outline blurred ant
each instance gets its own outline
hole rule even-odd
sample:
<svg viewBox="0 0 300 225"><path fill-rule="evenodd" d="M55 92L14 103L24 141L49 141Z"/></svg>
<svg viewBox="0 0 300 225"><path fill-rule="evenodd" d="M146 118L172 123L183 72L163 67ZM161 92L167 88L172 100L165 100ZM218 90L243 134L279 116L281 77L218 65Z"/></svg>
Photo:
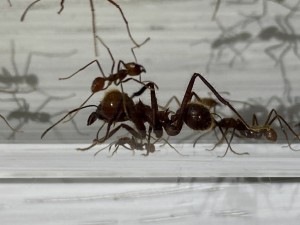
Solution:
<svg viewBox="0 0 300 225"><path fill-rule="evenodd" d="M51 119L53 117L60 115L65 112L60 112L52 114L51 114L46 111L42 111L42 110L50 101L55 100L63 100L72 97L73 95L70 96L64 97L49 97L34 111L30 111L30 106L25 99L21 98L17 98L13 99L18 104L19 108L15 110L10 112L7 116L8 121L9 120L18 120L19 122L18 127L17 125L17 130L21 129L24 125L30 122L30 121L40 123L48 123L52 124ZM81 132L79 131L75 122L72 122L77 132L81 134ZM13 131L13 133L7 139L11 139L15 138L15 131Z"/></svg>
<svg viewBox="0 0 300 225"><path fill-rule="evenodd" d="M93 36L94 48L95 56L96 56L100 55L98 53L97 43L96 39L97 39L96 20L94 4L93 0L89 0L90 7L92 18L92 28ZM127 32L129 36L130 40L131 40L135 47L139 48L143 43L142 44L138 44L134 39L132 36L129 26L129 24L124 14L122 9L115 1L111 0L107 0L107 1L118 9L126 26ZM29 4L23 13L20 20L21 20L22 23L24 21L28 11L38 2L41 0L36 0ZM60 10L56 13L60 14L64 9L64 0L60 0ZM147 37L146 41L148 39Z"/></svg>
<svg viewBox="0 0 300 225"><path fill-rule="evenodd" d="M1 92L12 93L25 93L32 92L37 90L42 93L45 94L43 91L38 89L38 85L39 81L38 76L35 74L29 73L29 69L31 62L33 56L54 57L64 57L72 55L77 51L74 50L67 53L62 53L56 54L52 53L32 52L28 53L27 60L25 66L24 71L21 75L18 70L17 65L15 58L16 53L15 50L15 45L14 41L11 41L11 54L12 64L15 75L13 75L4 67L2 67L2 74L0 74L0 83L2 83L5 85L1 87ZM20 89L20 85L25 85L29 87L28 89ZM14 85L15 89L9 89L13 87Z"/></svg>
<svg viewBox="0 0 300 225"><path fill-rule="evenodd" d="M144 85L144 83L132 77L137 76L141 76L141 73L146 72L145 68L141 65L133 62L126 63L120 59L117 65L117 70L118 71L114 72L115 64L115 60L109 48L99 36L98 39L103 45L107 50L110 56L112 61L111 74L106 77L104 73L99 61L95 59L69 76L64 78L59 78L59 80L64 80L69 79L81 71L85 69L91 65L91 64L96 63L100 72L102 76L100 77L96 77L92 83L91 88L92 94L79 106L81 107L85 105L92 96L96 93L100 91L106 90L111 84L115 84L116 86L120 85L122 92L124 93L123 85L122 84L131 80ZM132 52L135 59L136 57L132 47ZM69 120L73 118L76 114L75 112L74 115L69 118ZM125 102L123 105L126 112ZM144 44L150 39L148 39L142 44ZM130 78L126 77L130 76Z"/></svg>
<svg viewBox="0 0 300 225"><path fill-rule="evenodd" d="M241 32L236 34L233 34L232 28L229 28L225 29L218 19L217 21L216 19L217 26L221 29L222 33L221 35L212 42L209 40L205 39L198 41L192 45L201 43L206 42L210 43L211 50L209 58L206 67L206 72L209 72L211 64L215 57L215 51L217 51L217 60L221 58L224 50L229 49L234 53L234 57L230 60L229 65L231 67L233 66L235 59L237 56L243 61L245 60L242 55L242 51L236 49L235 45L241 43L248 43L252 36L251 33L244 31Z"/></svg>
<svg viewBox="0 0 300 225"><path fill-rule="evenodd" d="M19 131L19 130L12 127L8 122L4 116L0 114L0 117L12 131L15 132Z"/></svg>

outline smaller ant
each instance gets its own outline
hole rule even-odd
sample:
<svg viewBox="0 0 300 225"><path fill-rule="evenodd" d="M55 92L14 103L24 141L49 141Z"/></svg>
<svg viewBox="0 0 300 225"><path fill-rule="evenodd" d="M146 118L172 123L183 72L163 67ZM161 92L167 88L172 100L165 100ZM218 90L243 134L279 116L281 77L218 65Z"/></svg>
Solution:
<svg viewBox="0 0 300 225"><path fill-rule="evenodd" d="M225 138L228 145L227 149L222 157L226 155L229 149L234 153L239 155L250 154L246 152L242 153L237 153L231 148L230 144L234 135L240 138L253 139L262 139L263 137L267 140L273 142L277 142L277 133L271 125L277 120L284 135L288 143L289 148L294 151L299 151L296 149L294 149L289 141L287 133L284 128L283 124L285 124L294 136L300 141L299 137L283 117L277 113L276 109L272 109L268 115L267 119L263 125L259 125L256 115L254 113L252 120L252 125L250 126L243 121L239 118L236 119L232 118L222 118L218 121L214 120L215 125L213 129L218 127L222 134L222 137L216 145L210 150L214 150L216 146L222 143ZM229 142L226 136L230 129L232 128L231 135ZM202 135L195 140L194 147L198 141ZM225 131L222 131L224 127ZM236 133L238 130L239 134Z"/></svg>
<svg viewBox="0 0 300 225"><path fill-rule="evenodd" d="M100 37L97 37L98 39L103 45L107 50L110 56L112 61L111 73L108 77L104 73L100 63L98 60L94 60L89 63L75 72L69 76L64 78L59 78L59 80L64 80L69 79L81 71L82 71L94 63L96 63L100 72L102 76L96 77L92 83L91 88L91 93L89 97L80 105L80 107L84 106L93 95L98 92L105 90L113 84L117 86L120 85L122 92L124 93L123 85L122 84L131 80L132 80L143 85L145 84L140 80L133 78L135 76L141 76L141 74L146 72L145 68L141 65L133 62L126 63L120 59L117 66L117 71L118 72L114 73L115 64L115 60L110 50ZM76 113L68 119L66 122L72 119L76 114ZM132 52L136 60L134 52L132 47ZM125 104L123 104L125 111L126 109ZM144 44L150 39L148 39L142 44ZM126 77L131 76L128 78ZM128 112L125 113L128 114Z"/></svg>

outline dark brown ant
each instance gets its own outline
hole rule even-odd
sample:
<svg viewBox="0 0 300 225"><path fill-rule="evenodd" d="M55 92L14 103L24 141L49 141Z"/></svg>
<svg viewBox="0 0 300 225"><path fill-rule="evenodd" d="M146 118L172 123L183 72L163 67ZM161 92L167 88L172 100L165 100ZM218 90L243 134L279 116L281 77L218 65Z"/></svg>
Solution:
<svg viewBox="0 0 300 225"><path fill-rule="evenodd" d="M92 16L92 28L93 36L94 48L95 56L96 56L100 55L98 54L97 41L96 41L98 34L97 36L96 23L96 18L95 13L94 2L93 0L89 0L90 8ZM129 24L124 14L122 9L115 1L111 0L107 0L107 1L118 9L126 26L127 32L129 36L130 40L131 40L135 47L139 48L145 41L143 43L139 44L138 44L132 36L129 26ZM41 0L36 0L29 4L23 13L20 20L23 22L24 21L28 11L37 3ZM64 0L60 0L60 10L56 13L60 14L64 9ZM146 41L148 39L147 37Z"/></svg>
<svg viewBox="0 0 300 225"><path fill-rule="evenodd" d="M107 89L110 85L115 84L116 86L120 85L122 92L124 93L123 85L122 84L131 80L132 80L143 85L145 84L139 80L132 77L136 76L140 77L143 72L146 72L145 68L141 65L134 62L125 63L124 61L120 60L117 65L117 70L118 71L114 72L115 64L115 60L110 50L100 37L97 37L98 39L103 45L107 50L111 58L112 62L111 73L109 76L105 76L105 75L99 61L95 59L69 76L64 78L59 78L59 80L64 80L69 79L81 71L82 71L91 65L96 63L100 72L102 76L96 77L92 83L91 88L91 94L80 106L80 107L86 104L89 99L96 93ZM136 59L135 55L132 48L133 57ZM77 114L75 113L69 120L73 118ZM150 39L148 39L142 44L144 44ZM125 103L124 108L126 111Z"/></svg>

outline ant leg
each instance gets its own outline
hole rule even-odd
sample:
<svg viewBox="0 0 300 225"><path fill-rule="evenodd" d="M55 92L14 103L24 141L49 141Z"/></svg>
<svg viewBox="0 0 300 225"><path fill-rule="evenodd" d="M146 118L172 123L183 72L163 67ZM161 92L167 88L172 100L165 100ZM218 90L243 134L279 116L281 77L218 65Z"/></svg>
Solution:
<svg viewBox="0 0 300 225"><path fill-rule="evenodd" d="M61 7L60 10L56 13L60 14L64 9L64 0L61 0L60 5Z"/></svg>
<svg viewBox="0 0 300 225"><path fill-rule="evenodd" d="M107 50L110 56L113 63L112 64L111 73L112 75L114 70L115 64L115 60L109 48L99 36L97 35L96 37Z"/></svg>
<svg viewBox="0 0 300 225"><path fill-rule="evenodd" d="M93 0L88 1L90 2L90 5L92 17L92 30L93 34L94 50L95 56L98 56L99 55L98 52L97 44L96 39L96 35L97 37L96 32L97 32L96 29L96 25L95 12Z"/></svg>
<svg viewBox="0 0 300 225"><path fill-rule="evenodd" d="M147 38L143 41L145 42L142 42L139 46L135 46L131 48L131 51L133 55L135 61L137 64L137 59L135 54L134 51L135 48L138 48L147 43L150 39L150 37ZM141 79L141 76L140 77Z"/></svg>
<svg viewBox="0 0 300 225"><path fill-rule="evenodd" d="M216 16L221 4L221 0L217 0L217 2L215 6L214 12L213 12L211 20L214 21L216 18Z"/></svg>
<svg viewBox="0 0 300 225"><path fill-rule="evenodd" d="M126 124L120 124L120 125L113 129L114 130L108 131L110 130L110 126L107 127L107 132L105 136L99 139L95 139L91 145L85 148L77 148L77 150L81 151L85 151L90 149L95 146L103 143L112 136L121 128L122 128L126 129L129 133L135 137L140 138L138 139L142 139L144 138L141 134L134 130L135 129Z"/></svg>
<svg viewBox="0 0 300 225"><path fill-rule="evenodd" d="M96 108L99 106L95 105L89 105L81 107L71 110L72 111L70 111L63 117L47 129L42 133L41 138L42 139L46 134L47 133L54 127L61 122L67 117L71 115L73 113L82 109L90 107L96 107Z"/></svg>
<svg viewBox="0 0 300 225"><path fill-rule="evenodd" d="M0 114L0 117L12 131L15 132L19 131L19 130L12 127L5 118L5 117Z"/></svg>
<svg viewBox="0 0 300 225"><path fill-rule="evenodd" d="M281 130L283 133L287 141L289 148L294 151L300 151L300 149L296 149L292 147L288 137L287 133L284 128L282 123L284 123L288 128L294 136L294 137L300 141L300 138L292 128L282 116L278 114L276 110L274 109L273 108L270 112L265 124L266 125L270 125L277 119L278 123L279 122ZM272 114L274 114L274 117L271 119Z"/></svg>
<svg viewBox="0 0 300 225"><path fill-rule="evenodd" d="M275 66L277 64L278 60L274 54L273 51L281 47L285 44L283 41L282 43L271 46L265 49L264 52L275 62Z"/></svg>
<svg viewBox="0 0 300 225"><path fill-rule="evenodd" d="M229 141L227 139L225 135L224 137L228 145L226 150L223 156L217 156L221 158L225 157L229 149L231 149L229 150L235 154L240 155L249 155L249 154L248 152L240 153L237 152L233 150L230 144L232 141L233 137L235 133L235 128L234 128ZM223 133L221 129L220 129L222 133Z"/></svg>
<svg viewBox="0 0 300 225"><path fill-rule="evenodd" d="M78 73L91 65L91 64L96 63L103 77L106 78L106 76L105 76L102 68L98 60L94 60L92 61L84 66L84 67L81 68L74 73L67 77L61 78L58 79L60 80L64 80L68 79L72 77Z"/></svg>
<svg viewBox="0 0 300 225"><path fill-rule="evenodd" d="M106 0L109 2L113 5L119 10L124 21L125 22L127 31L129 36L131 40L135 46L140 47L145 41L141 44L138 44L133 38L131 34L128 22L121 8L115 1L111 0Z"/></svg>
<svg viewBox="0 0 300 225"><path fill-rule="evenodd" d="M279 64L280 68L282 77L283 79L284 86L284 90L283 95L287 97L286 98L291 104L292 100L291 93L292 89L291 84L287 76L285 66L283 61L281 60L280 59Z"/></svg>
<svg viewBox="0 0 300 225"><path fill-rule="evenodd" d="M20 20L22 23L25 19L25 17L29 9L38 2L41 0L37 0L33 2L29 5L28 6L23 13Z"/></svg>
<svg viewBox="0 0 300 225"><path fill-rule="evenodd" d="M8 3L11 8L12 6L12 4L10 0L7 0Z"/></svg>

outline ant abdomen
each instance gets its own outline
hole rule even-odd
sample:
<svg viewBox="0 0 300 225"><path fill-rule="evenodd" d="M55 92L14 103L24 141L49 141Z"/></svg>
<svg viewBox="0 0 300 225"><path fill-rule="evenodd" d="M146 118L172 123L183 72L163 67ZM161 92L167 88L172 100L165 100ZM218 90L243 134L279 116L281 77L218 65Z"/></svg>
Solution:
<svg viewBox="0 0 300 225"><path fill-rule="evenodd" d="M214 123L214 120L208 108L205 106L201 104L195 103L188 103L183 116L183 119L187 126L194 130L208 130L213 127Z"/></svg>
<svg viewBox="0 0 300 225"><path fill-rule="evenodd" d="M97 110L98 115L99 114L108 121L113 119L118 111L121 111L119 110L123 108L121 107L120 107L123 100L123 96L125 102L128 101L129 98L127 94L122 94L120 91L116 90L112 90L106 93Z"/></svg>
<svg viewBox="0 0 300 225"><path fill-rule="evenodd" d="M91 89L92 93L98 92L99 91L104 90L105 79L101 77L96 77L98 78L95 78L91 86Z"/></svg>

